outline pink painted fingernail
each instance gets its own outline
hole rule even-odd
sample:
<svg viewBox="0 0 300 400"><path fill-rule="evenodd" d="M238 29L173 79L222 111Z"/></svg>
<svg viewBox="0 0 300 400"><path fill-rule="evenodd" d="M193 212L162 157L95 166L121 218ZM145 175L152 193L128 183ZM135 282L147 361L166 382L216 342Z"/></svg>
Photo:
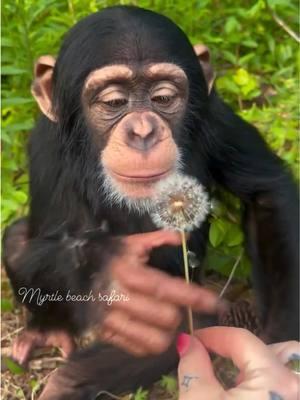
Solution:
<svg viewBox="0 0 300 400"><path fill-rule="evenodd" d="M181 356L186 353L186 352L190 346L191 340L191 339L190 335L183 333L182 333L178 336L176 345L178 353Z"/></svg>

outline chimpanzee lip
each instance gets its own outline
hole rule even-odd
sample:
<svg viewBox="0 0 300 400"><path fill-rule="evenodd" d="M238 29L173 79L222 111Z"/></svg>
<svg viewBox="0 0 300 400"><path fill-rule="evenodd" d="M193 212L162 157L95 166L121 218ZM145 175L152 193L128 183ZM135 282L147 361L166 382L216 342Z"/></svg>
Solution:
<svg viewBox="0 0 300 400"><path fill-rule="evenodd" d="M111 171L112 174L115 175L116 179L125 181L130 182L149 182L158 180L168 175L170 171L170 169L167 170L162 172L156 173L152 173L145 175L126 175L118 173L114 171Z"/></svg>

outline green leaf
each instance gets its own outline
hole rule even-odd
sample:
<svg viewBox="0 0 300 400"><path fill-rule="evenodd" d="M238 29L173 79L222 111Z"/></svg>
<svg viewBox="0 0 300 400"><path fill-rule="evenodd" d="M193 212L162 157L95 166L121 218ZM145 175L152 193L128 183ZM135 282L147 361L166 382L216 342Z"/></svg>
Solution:
<svg viewBox="0 0 300 400"><path fill-rule="evenodd" d="M176 378L173 376L165 375L161 377L160 384L168 393L173 394L177 392L178 388L178 386Z"/></svg>
<svg viewBox="0 0 300 400"><path fill-rule="evenodd" d="M13 47L14 45L12 39L7 37L2 37L1 40L1 46L4 47Z"/></svg>
<svg viewBox="0 0 300 400"><path fill-rule="evenodd" d="M237 59L236 55L228 51L223 51L223 58L228 61L234 65L236 64L237 60Z"/></svg>
<svg viewBox="0 0 300 400"><path fill-rule="evenodd" d="M4 198L2 201L2 212L4 213L6 211L15 211L17 210L19 206L18 202L17 202L13 200L8 198Z"/></svg>
<svg viewBox="0 0 300 400"><path fill-rule="evenodd" d="M24 69L19 68L11 66L2 66L1 73L1 75L16 75L28 73L28 71Z"/></svg>
<svg viewBox="0 0 300 400"><path fill-rule="evenodd" d="M248 40L244 40L242 43L244 46L252 48L256 48L258 47L258 43L257 43L254 41L250 39L246 39Z"/></svg>
<svg viewBox="0 0 300 400"><path fill-rule="evenodd" d="M236 83L240 86L244 86L248 84L250 79L250 75L249 75L248 71L243 68L239 68L233 78L235 83Z"/></svg>
<svg viewBox="0 0 300 400"><path fill-rule="evenodd" d="M21 204L25 204L27 201L27 194L21 191L15 191L13 194L14 199L19 203Z"/></svg>
<svg viewBox="0 0 300 400"><path fill-rule="evenodd" d="M12 373L15 375L20 375L25 373L27 371L17 363L10 358L8 357L4 357L4 362L7 367L10 371Z"/></svg>
<svg viewBox="0 0 300 400"><path fill-rule="evenodd" d="M257 17L261 10L264 10L266 7L264 0L258 0L248 11L247 13L250 18L252 18Z"/></svg>
<svg viewBox="0 0 300 400"><path fill-rule="evenodd" d="M240 65L244 65L246 64L255 57L255 54L254 53L251 53L247 54L239 59L239 63Z"/></svg>
<svg viewBox="0 0 300 400"><path fill-rule="evenodd" d="M232 258L227 255L214 253L215 249L209 249L207 259L208 268L209 270L213 270L223 274L223 275L228 276L230 272L230 267L227 267L232 264Z"/></svg>
<svg viewBox="0 0 300 400"><path fill-rule="evenodd" d="M217 86L219 90L223 90L231 93L238 94L239 94L239 88L236 84L231 78L227 76L224 76L217 79Z"/></svg>
<svg viewBox="0 0 300 400"><path fill-rule="evenodd" d="M240 29L240 24L235 17L232 16L228 18L225 24L225 28L224 29L227 34L229 34L233 32L234 31L239 31Z"/></svg>
<svg viewBox="0 0 300 400"><path fill-rule="evenodd" d="M3 158L2 161L2 167L3 169L7 169L11 171L14 171L18 169L17 161L11 158Z"/></svg>
<svg viewBox="0 0 300 400"><path fill-rule="evenodd" d="M2 102L2 107L5 107L19 105L31 103L34 103L34 99L32 98L28 98L14 97L16 98L11 98L3 99Z"/></svg>
<svg viewBox="0 0 300 400"><path fill-rule="evenodd" d="M34 121L30 119L21 123L18 123L10 124L6 126L6 130L10 133L21 131L28 131L32 129L34 125Z"/></svg>
<svg viewBox="0 0 300 400"><path fill-rule="evenodd" d="M229 229L227 231L225 241L226 245L231 246L229 247L240 245L243 241L243 235L241 230L239 226L234 224L231 224Z"/></svg>
<svg viewBox="0 0 300 400"><path fill-rule="evenodd" d="M209 240L213 247L217 247L221 244L224 239L226 231L225 228L224 224L221 220L217 219L218 220L213 220L210 226L209 233Z"/></svg>
<svg viewBox="0 0 300 400"><path fill-rule="evenodd" d="M43 384L35 379L31 379L29 383L30 383L30 386L32 390L32 395L37 393L41 387L41 384Z"/></svg>
<svg viewBox="0 0 300 400"><path fill-rule="evenodd" d="M245 278L249 277L249 276L251 272L251 264L248 258L249 257L243 256L239 267L238 269L239 271L239 275L245 277Z"/></svg>
<svg viewBox="0 0 300 400"><path fill-rule="evenodd" d="M144 390L140 387L136 392L134 395L133 399L136 400L147 400L148 396L148 391Z"/></svg>
<svg viewBox="0 0 300 400"><path fill-rule="evenodd" d="M3 298L1 298L1 311L4 312L11 312L14 308L13 301L12 303L11 299Z"/></svg>
<svg viewBox="0 0 300 400"><path fill-rule="evenodd" d="M213 198L211 201L211 212L214 217L220 217L224 216L226 212L226 208L224 204L218 199L217 198Z"/></svg>

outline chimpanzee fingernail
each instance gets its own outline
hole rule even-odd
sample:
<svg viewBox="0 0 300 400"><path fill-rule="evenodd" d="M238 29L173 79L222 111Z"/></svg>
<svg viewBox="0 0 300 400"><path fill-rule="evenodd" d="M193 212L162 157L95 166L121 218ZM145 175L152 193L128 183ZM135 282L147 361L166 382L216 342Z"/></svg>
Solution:
<svg viewBox="0 0 300 400"><path fill-rule="evenodd" d="M191 339L190 335L183 333L182 333L178 336L176 345L178 353L181 356L186 353L186 352L190 346L191 340Z"/></svg>
<svg viewBox="0 0 300 400"><path fill-rule="evenodd" d="M230 303L227 301L223 299L219 299L216 308L217 311L216 311L219 316L223 316L223 315L228 313L230 309Z"/></svg>

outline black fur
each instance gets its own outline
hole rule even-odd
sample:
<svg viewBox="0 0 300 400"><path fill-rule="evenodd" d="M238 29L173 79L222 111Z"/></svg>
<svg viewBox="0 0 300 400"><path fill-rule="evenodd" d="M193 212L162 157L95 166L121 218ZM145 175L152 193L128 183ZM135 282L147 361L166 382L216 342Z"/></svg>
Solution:
<svg viewBox="0 0 300 400"><path fill-rule="evenodd" d="M186 173L194 176L209 190L215 185L220 185L240 198L244 206L244 225L247 236L247 246L253 265L253 277L261 307L265 329L270 341L299 339L298 284L299 280L298 259L298 206L297 189L289 172L279 158L271 152L255 128L236 115L218 96L214 89L209 96L203 73L191 45L183 32L167 18L149 11L133 7L113 7L92 15L79 22L68 34L64 41L55 66L53 92L54 108L60 122L55 123L42 116L33 132L30 143L30 184L31 200L29 222L29 245L13 271L6 265L16 294L21 286L40 287L46 294L60 289L64 294L69 288L78 293L88 292L92 286L94 273L102 271L109 257L120 246L114 236L150 231L155 229L148 216L141 217L124 209L113 209L105 203L101 191L101 168L98 162L99 149L93 144L82 109L81 93L85 77L96 68L112 63L172 62L179 65L186 73L189 83L189 98L184 120L177 130L181 134L176 139L183 154ZM95 347L92 352L85 353L63 368L62 376L71 375L63 384L74 388L71 397L63 396L54 399L91 399L98 390L105 389L117 392L121 389L132 389L143 382L148 383L177 364L174 349L164 365L160 356L150 362L132 358L115 349L121 358L106 358L106 350ZM34 316L34 324L47 329L53 326L66 328L77 333L84 330L91 322L87 317L90 305L74 303L54 303L40 307L27 303ZM152 264L176 275L182 274L178 249L163 248L152 255ZM200 260L205 256L208 225L204 225L193 233L189 244ZM109 233L98 232L103 220L109 221ZM83 240L79 253L74 250L74 240ZM153 372L159 365L164 367Z"/></svg>

